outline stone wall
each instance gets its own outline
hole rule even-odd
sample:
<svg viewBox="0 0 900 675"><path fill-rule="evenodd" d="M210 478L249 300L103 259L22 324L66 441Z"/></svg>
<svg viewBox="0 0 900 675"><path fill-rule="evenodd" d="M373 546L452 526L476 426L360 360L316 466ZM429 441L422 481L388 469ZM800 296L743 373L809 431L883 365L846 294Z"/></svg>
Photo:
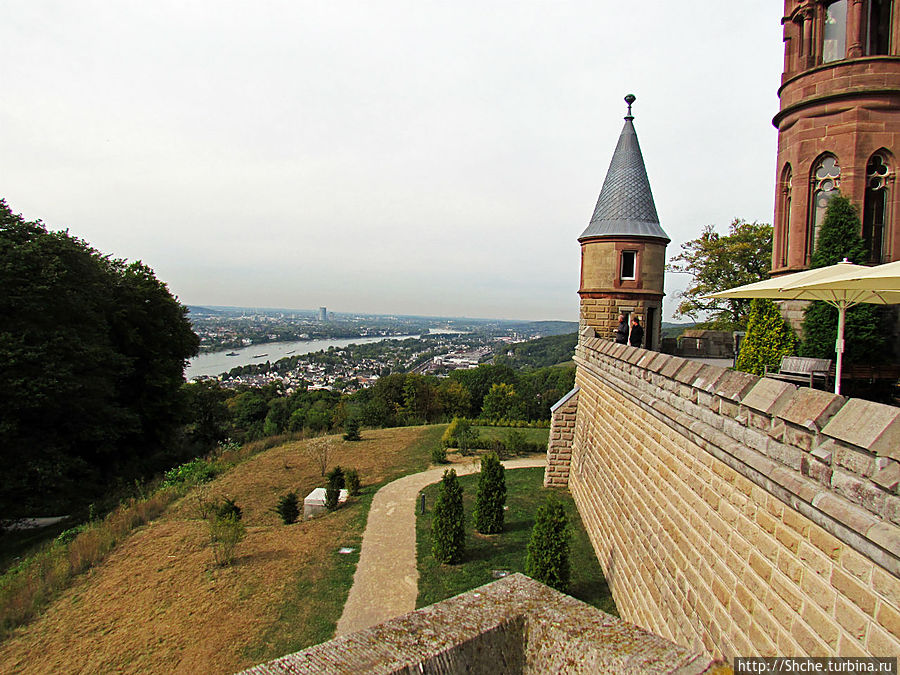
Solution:
<svg viewBox="0 0 900 675"><path fill-rule="evenodd" d="M744 655L894 655L900 652L900 409L839 396L583 336L576 351L578 410L571 456L569 485L623 618L685 646L728 657Z"/></svg>
<svg viewBox="0 0 900 675"><path fill-rule="evenodd" d="M575 387L554 405L551 409L551 423L547 456L547 466L545 470L544 486L559 486L563 487L568 485L569 471L571 460L571 448L574 435L578 398L578 387Z"/></svg>
<svg viewBox="0 0 900 675"><path fill-rule="evenodd" d="M631 673L678 673L682 675L722 672L721 664L711 661L707 656L679 646L527 578L519 573L469 592L366 629L248 669L245 675L318 675L322 673L352 673L410 675L417 673L523 674L564 673L589 675Z"/></svg>

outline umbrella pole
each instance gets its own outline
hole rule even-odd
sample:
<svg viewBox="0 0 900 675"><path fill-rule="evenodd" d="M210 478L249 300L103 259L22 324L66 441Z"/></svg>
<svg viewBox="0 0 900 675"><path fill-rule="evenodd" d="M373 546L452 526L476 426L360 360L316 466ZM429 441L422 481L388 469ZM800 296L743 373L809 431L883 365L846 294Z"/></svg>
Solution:
<svg viewBox="0 0 900 675"><path fill-rule="evenodd" d="M842 360L844 349L844 341L845 319L846 305L843 303L839 303L837 308L839 313L838 316L837 336L835 345L836 351L836 357L835 388L833 392L840 395L842 367Z"/></svg>

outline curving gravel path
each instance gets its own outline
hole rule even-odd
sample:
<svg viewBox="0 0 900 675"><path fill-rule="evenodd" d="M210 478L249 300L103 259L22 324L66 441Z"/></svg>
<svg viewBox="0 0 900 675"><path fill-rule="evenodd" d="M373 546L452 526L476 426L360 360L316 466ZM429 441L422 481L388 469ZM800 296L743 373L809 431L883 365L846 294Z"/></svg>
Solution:
<svg viewBox="0 0 900 675"><path fill-rule="evenodd" d="M480 466L476 460L469 463L457 463L406 476L390 483L379 490L373 499L362 541L359 560L350 592L336 630L338 636L364 629L394 617L414 610L417 597L417 585L415 509L417 495L427 485L440 481L446 468L454 468L459 476L477 472ZM546 466L546 457L507 460L503 462L506 469L526 468Z"/></svg>

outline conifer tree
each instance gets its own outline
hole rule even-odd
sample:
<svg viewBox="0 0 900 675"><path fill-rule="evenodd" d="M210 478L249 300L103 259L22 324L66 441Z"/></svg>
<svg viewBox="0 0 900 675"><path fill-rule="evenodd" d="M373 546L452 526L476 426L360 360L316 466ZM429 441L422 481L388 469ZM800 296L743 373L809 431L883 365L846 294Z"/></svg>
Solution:
<svg viewBox="0 0 900 675"><path fill-rule="evenodd" d="M570 533L567 514L563 505L557 498L551 496L538 510L535 523L528 546L525 571L527 575L562 592L567 592L570 582L569 545Z"/></svg>
<svg viewBox="0 0 900 675"><path fill-rule="evenodd" d="M858 264L865 262L867 256L865 245L860 234L861 226L856 207L846 197L836 196L831 199L817 237L815 250L811 260L811 269L835 264L845 259ZM851 308L846 313L844 362L849 363L882 363L889 348L887 343L884 314L883 310L875 305L862 304ZM823 302L815 301L806 308L802 327L803 337L800 351L803 356L834 359L838 312L836 308Z"/></svg>
<svg viewBox="0 0 900 675"><path fill-rule="evenodd" d="M483 534L494 534L502 532L504 524L504 510L506 495L505 470L498 457L495 453L487 453L481 460L481 467L478 491L474 512L475 530Z"/></svg>
<svg viewBox="0 0 900 675"><path fill-rule="evenodd" d="M325 507L332 511L337 509L339 503L340 491L345 488L345 476L343 470L340 466L337 466L329 472L327 478L327 483L325 495Z"/></svg>
<svg viewBox="0 0 900 675"><path fill-rule="evenodd" d="M461 562L465 549L463 494L455 470L449 469L444 472L433 514L432 529L432 554L439 563L455 564Z"/></svg>
<svg viewBox="0 0 900 675"><path fill-rule="evenodd" d="M735 365L736 369L758 375L764 375L766 365L778 365L782 357L796 354L799 342L793 330L783 318L777 307L770 299L754 299L751 304L747 332Z"/></svg>

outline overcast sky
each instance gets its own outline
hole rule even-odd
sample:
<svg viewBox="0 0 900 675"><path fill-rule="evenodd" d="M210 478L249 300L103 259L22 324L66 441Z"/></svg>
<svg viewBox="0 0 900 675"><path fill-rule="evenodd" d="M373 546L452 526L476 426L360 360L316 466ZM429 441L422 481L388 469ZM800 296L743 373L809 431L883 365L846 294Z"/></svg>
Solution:
<svg viewBox="0 0 900 675"><path fill-rule="evenodd" d="M579 235L588 224L623 122L625 93L635 93L635 122L662 225L670 237L669 258L706 223L725 228L734 217L771 222L774 202L777 90L782 69L781 0L674 2L668 0L504 1L343 0L266 2L10 0L0 7L0 192L14 211L82 238L105 254L147 262L184 303L439 315L578 320ZM668 275L664 315L669 319L684 275Z"/></svg>

